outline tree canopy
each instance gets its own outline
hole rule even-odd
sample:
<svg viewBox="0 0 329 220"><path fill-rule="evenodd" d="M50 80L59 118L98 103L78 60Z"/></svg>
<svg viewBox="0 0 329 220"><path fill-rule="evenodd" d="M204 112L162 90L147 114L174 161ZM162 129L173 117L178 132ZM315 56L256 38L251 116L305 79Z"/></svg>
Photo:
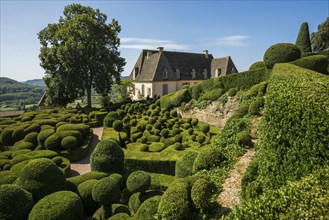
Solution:
<svg viewBox="0 0 329 220"><path fill-rule="evenodd" d="M98 94L106 94L110 91L113 84L120 81L120 74L123 70L125 63L125 59L121 57L118 48L121 42L117 34L122 30L117 20L113 19L110 23L106 23L108 17L97 9L77 4L72 4L65 7L63 14L65 15L60 17L58 23L50 24L38 33L41 46L39 57L41 61L41 65L45 70L46 77L44 77L47 87L47 100L49 104L63 106L79 97L83 95L87 95L88 105L91 106L91 93L93 87Z"/></svg>
<svg viewBox="0 0 329 220"><path fill-rule="evenodd" d="M318 31L311 34L311 41L314 53L315 52L319 52L329 48L329 17L327 17L326 21L318 26Z"/></svg>

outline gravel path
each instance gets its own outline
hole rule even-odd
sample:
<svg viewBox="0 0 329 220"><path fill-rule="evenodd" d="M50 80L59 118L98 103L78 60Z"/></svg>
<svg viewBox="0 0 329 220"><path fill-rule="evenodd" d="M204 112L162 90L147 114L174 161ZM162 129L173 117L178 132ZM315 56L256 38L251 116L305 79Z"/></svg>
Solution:
<svg viewBox="0 0 329 220"><path fill-rule="evenodd" d="M79 161L72 162L71 165L71 176L75 176L84 174L91 171L90 164L90 156L97 144L100 140L101 140L103 131L103 127L99 127L95 128L91 128L93 129L93 137L90 148L88 156L87 156L83 159Z"/></svg>
<svg viewBox="0 0 329 220"><path fill-rule="evenodd" d="M217 200L222 207L223 211L223 212L227 212L230 210L234 209L235 206L240 203L241 181L243 176L251 162L253 157L255 153L254 149L249 149L245 154L238 158L238 159L233 168L230 172L227 179L225 181L222 186L223 186L223 190L219 195L217 199Z"/></svg>

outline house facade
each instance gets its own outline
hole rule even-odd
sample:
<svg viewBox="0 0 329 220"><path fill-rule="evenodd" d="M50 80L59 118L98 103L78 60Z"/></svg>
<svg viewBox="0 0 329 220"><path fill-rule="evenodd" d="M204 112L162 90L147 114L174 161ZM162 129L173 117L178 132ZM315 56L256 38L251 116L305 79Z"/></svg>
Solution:
<svg viewBox="0 0 329 220"><path fill-rule="evenodd" d="M231 58L229 57L215 58L206 50L202 53L190 53L166 51L165 52L163 47L159 47L158 50L142 50L142 51L129 77L132 81L134 85L133 95L133 99L136 100L142 99L147 97L160 96L172 93L180 89L186 85L192 85L200 82L200 81L229 74L238 72Z"/></svg>

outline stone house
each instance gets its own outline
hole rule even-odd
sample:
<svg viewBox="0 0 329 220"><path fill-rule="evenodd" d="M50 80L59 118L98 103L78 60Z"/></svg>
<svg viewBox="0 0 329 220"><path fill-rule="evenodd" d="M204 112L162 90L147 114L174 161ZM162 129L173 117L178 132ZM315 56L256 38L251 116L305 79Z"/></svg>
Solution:
<svg viewBox="0 0 329 220"><path fill-rule="evenodd" d="M230 56L221 58L215 58L206 50L202 53L191 53L164 51L164 47L159 47L158 50L142 50L142 51L128 79L134 83L133 98L135 100L146 98L147 96L152 97L156 95L161 96L172 93L180 89L185 85L191 85L210 78L218 77L238 72Z"/></svg>

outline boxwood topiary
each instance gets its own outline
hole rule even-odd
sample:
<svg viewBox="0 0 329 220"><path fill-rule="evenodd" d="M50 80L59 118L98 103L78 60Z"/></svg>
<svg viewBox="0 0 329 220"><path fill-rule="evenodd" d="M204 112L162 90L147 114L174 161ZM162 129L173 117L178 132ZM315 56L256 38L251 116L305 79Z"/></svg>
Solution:
<svg viewBox="0 0 329 220"><path fill-rule="evenodd" d="M123 127L123 124L121 120L115 120L112 125L114 130L120 132L118 131L122 131Z"/></svg>
<svg viewBox="0 0 329 220"><path fill-rule="evenodd" d="M80 132L76 130L69 130L65 131L60 132L59 136L60 135L62 139L68 136L72 136L76 138L78 142L78 146L82 146L83 144L83 138Z"/></svg>
<svg viewBox="0 0 329 220"><path fill-rule="evenodd" d="M5 170L6 171L1 171L0 174L0 186L6 184L10 184L14 183L17 178L17 177L16 173L15 173L11 171Z"/></svg>
<svg viewBox="0 0 329 220"><path fill-rule="evenodd" d="M16 142L23 139L24 137L24 127L22 126L18 126L20 127L15 127L12 133L12 138L14 144Z"/></svg>
<svg viewBox="0 0 329 220"><path fill-rule="evenodd" d="M77 192L81 199L83 204L84 210L87 213L93 213L100 207L98 203L92 199L92 192L93 188L98 181L99 180L93 179L90 180L88 180L80 184L77 189Z"/></svg>
<svg viewBox="0 0 329 220"><path fill-rule="evenodd" d="M28 127L24 129L24 131L25 135L31 132L40 132L41 128L39 124L36 124L34 123L32 124Z"/></svg>
<svg viewBox="0 0 329 220"><path fill-rule="evenodd" d="M49 195L45 197L38 202L36 204L31 211L29 215L29 220L83 220L84 218L83 205L78 195L70 191L60 191Z"/></svg>
<svg viewBox="0 0 329 220"><path fill-rule="evenodd" d="M194 127L198 125L198 119L197 118L193 118L191 122L191 125Z"/></svg>
<svg viewBox="0 0 329 220"><path fill-rule="evenodd" d="M57 133L55 133L51 135L46 139L44 146L45 144L46 149L51 150L59 150L61 146L61 138L59 134Z"/></svg>
<svg viewBox="0 0 329 220"><path fill-rule="evenodd" d="M76 138L73 136L68 136L66 137L61 140L61 147L68 150L72 150L77 148L78 146L78 142L77 138Z"/></svg>
<svg viewBox="0 0 329 220"><path fill-rule="evenodd" d="M57 191L64 190L66 189L66 180L64 174L53 161L47 158L41 158L32 160L27 164L19 175L18 179L16 180L16 184L29 191L33 195L34 201L38 201L45 196Z"/></svg>
<svg viewBox="0 0 329 220"><path fill-rule="evenodd" d="M173 148L178 151L183 150L184 150L183 145L181 143L177 142L173 145Z"/></svg>
<svg viewBox="0 0 329 220"><path fill-rule="evenodd" d="M115 214L109 218L107 219L110 220L127 220L131 218L130 215L129 215L126 213L119 213Z"/></svg>
<svg viewBox="0 0 329 220"><path fill-rule="evenodd" d="M64 124L57 128L56 132L59 133L61 133L63 131L67 131L76 130L80 132L83 138L83 139L87 137L86 136L90 133L90 127L88 125L82 124Z"/></svg>
<svg viewBox="0 0 329 220"><path fill-rule="evenodd" d="M108 140L103 140L98 143L95 149L91 155L91 170L94 171L107 172L122 173L124 169L124 155L123 151L119 145L114 141L110 139Z"/></svg>
<svg viewBox="0 0 329 220"><path fill-rule="evenodd" d="M55 130L53 129L46 129L44 130L43 130L39 133L37 137L38 141L39 144L43 146L44 146L46 139L50 136L55 133Z"/></svg>
<svg viewBox="0 0 329 220"><path fill-rule="evenodd" d="M196 158L193 165L193 172L195 173L199 171L204 169L208 170L216 166L218 166L224 163L227 159L224 154L219 151L214 149L209 149L211 150L205 150L200 152Z"/></svg>
<svg viewBox="0 0 329 220"><path fill-rule="evenodd" d="M194 204L198 209L200 209L204 210L210 207L211 202L210 198L211 199L213 192L215 188L209 181L203 178L196 180L193 185L191 191L191 197Z"/></svg>
<svg viewBox="0 0 329 220"><path fill-rule="evenodd" d="M169 130L167 129L162 129L161 132L161 136L165 138L168 138L169 136Z"/></svg>
<svg viewBox="0 0 329 220"><path fill-rule="evenodd" d="M0 137L0 141L3 146L7 146L12 145L13 141L12 138L12 134L14 130L13 128L8 127L4 129L1 133Z"/></svg>
<svg viewBox="0 0 329 220"><path fill-rule="evenodd" d="M249 67L249 71L261 68L265 68L265 62L263 61L258 61L254 63Z"/></svg>
<svg viewBox="0 0 329 220"><path fill-rule="evenodd" d="M153 219L157 212L159 203L161 198L161 196L155 196L145 200L138 209L134 216L135 219L145 219L145 220L149 219Z"/></svg>
<svg viewBox="0 0 329 220"><path fill-rule="evenodd" d="M327 74L328 74L327 67L328 69L328 57L327 57L323 55L314 55L312 56L304 57L299 59L292 62L291 63L298 66L315 71L320 73Z"/></svg>
<svg viewBox="0 0 329 220"><path fill-rule="evenodd" d="M23 220L27 219L28 215L34 204L33 197L32 199L32 194L27 191L24 189L16 185L10 184L0 185L0 219L5 220Z"/></svg>
<svg viewBox="0 0 329 220"><path fill-rule="evenodd" d="M114 121L119 120L121 120L121 118L117 112L109 112L105 118L104 119L103 125L106 127L112 127Z"/></svg>
<svg viewBox="0 0 329 220"><path fill-rule="evenodd" d="M125 186L124 180L122 175L117 173L112 173L109 177L113 178L113 179L117 180L117 181L119 185L121 191Z"/></svg>
<svg viewBox="0 0 329 220"><path fill-rule="evenodd" d="M135 171L129 175L126 182L128 190L133 193L139 192L143 192L147 190L150 186L151 182L151 178L149 174L143 171Z"/></svg>
<svg viewBox="0 0 329 220"><path fill-rule="evenodd" d="M38 138L38 133L36 132L31 132L24 137L24 141L32 143L35 147L38 145L38 141L37 136Z"/></svg>
<svg viewBox="0 0 329 220"><path fill-rule="evenodd" d="M144 152L148 152L149 150L149 146L146 144L142 144L139 149L140 151Z"/></svg>
<svg viewBox="0 0 329 220"><path fill-rule="evenodd" d="M296 45L288 43L279 43L273 45L266 50L263 60L264 60L265 64L268 69L272 69L275 63L285 63L294 61L301 58L301 52L299 48Z"/></svg>
<svg viewBox="0 0 329 220"><path fill-rule="evenodd" d="M200 129L206 136L210 130L210 128L209 124L203 124Z"/></svg>

